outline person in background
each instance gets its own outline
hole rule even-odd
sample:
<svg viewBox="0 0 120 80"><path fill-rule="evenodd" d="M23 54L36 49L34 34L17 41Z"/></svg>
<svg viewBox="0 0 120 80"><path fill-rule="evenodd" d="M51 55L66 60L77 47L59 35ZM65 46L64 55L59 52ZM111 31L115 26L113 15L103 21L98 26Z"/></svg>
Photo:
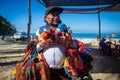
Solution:
<svg viewBox="0 0 120 80"><path fill-rule="evenodd" d="M112 36L111 39L114 43L115 45L116 43L116 39L115 41L116 36L117 35L113 32L111 36Z"/></svg>
<svg viewBox="0 0 120 80"><path fill-rule="evenodd" d="M112 33L112 37L113 39L117 36L116 35L115 33Z"/></svg>
<svg viewBox="0 0 120 80"><path fill-rule="evenodd" d="M69 78L65 75L63 67L62 68L64 61L65 57L66 45L65 47L64 43L68 43L64 41L68 41L66 40L70 38L67 38L66 34L69 33L66 25L62 23L61 18L60 20L60 15L63 11L63 9L59 7L50 6L49 8L48 6L45 12L44 20L46 24L46 25L39 28L36 32L36 36L38 36L38 41L39 41L37 45L37 52L41 52L42 51L44 57L49 66L51 74L51 80L62 80L62 78L66 78L66 80L70 80L70 78ZM63 42L62 44L59 40L62 39L61 41Z"/></svg>
<svg viewBox="0 0 120 80"><path fill-rule="evenodd" d="M105 41L107 40L104 38L103 37L100 41L99 45L102 47L102 51L104 52L108 52L109 51L109 47L107 43Z"/></svg>
<svg viewBox="0 0 120 80"><path fill-rule="evenodd" d="M109 40L110 38L109 39L109 34L106 34L106 39Z"/></svg>

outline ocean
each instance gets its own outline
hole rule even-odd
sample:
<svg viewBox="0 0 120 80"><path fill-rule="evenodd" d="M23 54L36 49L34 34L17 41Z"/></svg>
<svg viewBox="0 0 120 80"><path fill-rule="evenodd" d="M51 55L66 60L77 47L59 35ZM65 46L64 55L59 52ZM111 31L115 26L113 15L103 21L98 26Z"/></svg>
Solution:
<svg viewBox="0 0 120 80"><path fill-rule="evenodd" d="M86 39L97 39L98 35L98 33L73 33L73 37L75 38ZM101 33L101 38L110 38L108 39L112 38L112 33L107 34L109 33ZM120 33L114 33L115 35L115 39L120 39Z"/></svg>
<svg viewBox="0 0 120 80"><path fill-rule="evenodd" d="M84 39L97 39L97 37L98 33L73 33L73 37L75 38ZM101 33L101 38L110 38L108 39L112 38L112 33ZM120 41L120 33L114 33L115 35L115 39L119 39ZM31 33L31 35L35 36L35 33Z"/></svg>

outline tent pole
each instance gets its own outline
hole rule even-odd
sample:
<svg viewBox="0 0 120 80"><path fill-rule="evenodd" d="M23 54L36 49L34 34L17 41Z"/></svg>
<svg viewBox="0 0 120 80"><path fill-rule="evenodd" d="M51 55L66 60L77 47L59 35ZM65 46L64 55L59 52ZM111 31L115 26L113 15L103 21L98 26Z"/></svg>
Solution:
<svg viewBox="0 0 120 80"><path fill-rule="evenodd" d="M30 40L30 32L31 20L31 9L30 8L31 4L30 6L31 0L28 0L28 28L27 33L28 43Z"/></svg>
<svg viewBox="0 0 120 80"><path fill-rule="evenodd" d="M98 16L99 28L98 38L99 42L101 38L101 23L100 16L100 12L98 12Z"/></svg>

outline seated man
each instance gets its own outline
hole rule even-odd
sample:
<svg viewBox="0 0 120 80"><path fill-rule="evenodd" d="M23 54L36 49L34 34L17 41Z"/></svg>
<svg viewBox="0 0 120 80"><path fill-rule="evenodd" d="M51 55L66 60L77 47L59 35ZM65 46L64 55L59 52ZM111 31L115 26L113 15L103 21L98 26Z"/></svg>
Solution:
<svg viewBox="0 0 120 80"><path fill-rule="evenodd" d="M102 39L99 44L101 48L101 53L104 53L102 54L107 53L108 53L109 49L109 47L107 43L105 41L107 40L103 38Z"/></svg>

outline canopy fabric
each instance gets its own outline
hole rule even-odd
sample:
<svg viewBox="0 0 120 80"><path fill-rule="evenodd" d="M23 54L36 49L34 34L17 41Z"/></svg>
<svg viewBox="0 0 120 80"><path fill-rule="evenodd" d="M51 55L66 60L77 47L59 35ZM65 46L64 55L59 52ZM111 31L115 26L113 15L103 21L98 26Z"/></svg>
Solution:
<svg viewBox="0 0 120 80"><path fill-rule="evenodd" d="M114 6L107 6L103 7L89 8L63 8L64 10L64 12L69 13L92 13L101 12L102 10L102 12L106 11L110 11L119 12L120 10L120 6L116 6L118 5Z"/></svg>
<svg viewBox="0 0 120 80"><path fill-rule="evenodd" d="M86 13L97 12L106 11L110 11L119 12L120 10L120 0L36 0L38 1L46 7L51 6L64 6L62 7L67 6L89 6L87 7L92 6L96 6L96 8L78 8L80 9L72 8L63 8L64 10L64 12L81 13Z"/></svg>
<svg viewBox="0 0 120 80"><path fill-rule="evenodd" d="M51 6L89 6L102 5L106 5L119 4L120 2L120 0L39 0L44 3L46 7Z"/></svg>

